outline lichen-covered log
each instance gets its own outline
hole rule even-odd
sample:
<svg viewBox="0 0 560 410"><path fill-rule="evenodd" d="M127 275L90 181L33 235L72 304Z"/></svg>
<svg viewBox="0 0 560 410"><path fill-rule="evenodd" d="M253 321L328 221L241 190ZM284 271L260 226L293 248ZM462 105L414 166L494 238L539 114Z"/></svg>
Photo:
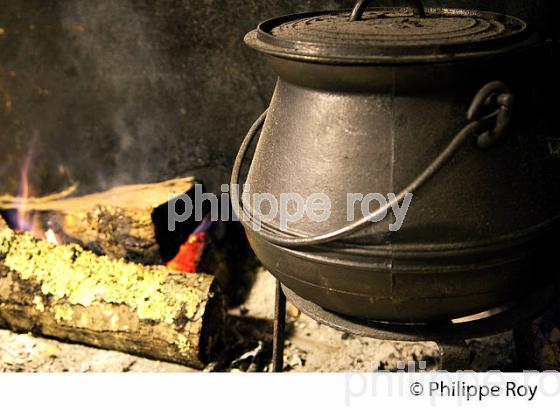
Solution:
<svg viewBox="0 0 560 410"><path fill-rule="evenodd" d="M41 198L10 198L6 196L0 197L0 210L12 215L18 210L25 213L27 218L44 231L50 229L65 242L77 243L87 249L116 259L123 258L129 261L145 264L162 264L161 241L170 241L157 231L156 218L162 219L163 225L167 226L167 205L172 197L187 193L194 187L195 181L191 176L152 184L128 185L117 187L107 191L83 196L62 199L49 197Z"/></svg>
<svg viewBox="0 0 560 410"><path fill-rule="evenodd" d="M9 230L9 228L7 224L1 216L0 218L0 232L4 231L5 230Z"/></svg>
<svg viewBox="0 0 560 410"><path fill-rule="evenodd" d="M153 266L149 267L96 255L76 245L59 246L35 239L32 235L16 233L0 225L0 325L18 331L25 331L103 348L122 351L161 360L170 361L200 368L211 358L217 344L224 314L220 295L213 277L203 274L176 273L163 267Z"/></svg>

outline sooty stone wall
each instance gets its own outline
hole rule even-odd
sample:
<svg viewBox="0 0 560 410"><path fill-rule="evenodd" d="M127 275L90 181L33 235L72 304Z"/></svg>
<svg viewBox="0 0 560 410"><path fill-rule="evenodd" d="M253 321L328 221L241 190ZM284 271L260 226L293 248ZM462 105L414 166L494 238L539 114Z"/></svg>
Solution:
<svg viewBox="0 0 560 410"><path fill-rule="evenodd" d="M261 58L242 44L244 34L265 18L289 13L352 6L353 0L84 0L64 1L42 0L3 0L0 14L0 192L16 192L23 159L31 154L31 181L36 194L62 189L71 181L78 181L85 192L121 183L144 182L195 173L212 186L225 181L239 143L249 125L266 106L272 92L275 78ZM450 1L426 1L427 5L443 5L476 7L501 11L527 18L544 29L548 26L549 6L559 2L542 0ZM380 1L379 4L399 4L403 2Z"/></svg>

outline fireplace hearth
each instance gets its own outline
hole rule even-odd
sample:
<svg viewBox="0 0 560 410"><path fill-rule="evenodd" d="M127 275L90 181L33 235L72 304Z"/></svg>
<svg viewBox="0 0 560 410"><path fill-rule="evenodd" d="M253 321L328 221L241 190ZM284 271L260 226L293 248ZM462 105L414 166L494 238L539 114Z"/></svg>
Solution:
<svg viewBox="0 0 560 410"><path fill-rule="evenodd" d="M218 1L146 0L59 2L8 2L0 11L0 265L0 371L95 371L316 372L406 370L410 361L429 370L489 370L560 369L560 326L557 239L560 220L560 142L556 108L559 4L552 0L456 0L282 0L271 2L230 0L225 8ZM193 200L200 181L202 194L211 196L194 217L182 218L188 207L177 200L177 194ZM329 218L316 220L316 205L329 204ZM306 208L299 219L299 197ZM219 218L212 216L216 198Z"/></svg>

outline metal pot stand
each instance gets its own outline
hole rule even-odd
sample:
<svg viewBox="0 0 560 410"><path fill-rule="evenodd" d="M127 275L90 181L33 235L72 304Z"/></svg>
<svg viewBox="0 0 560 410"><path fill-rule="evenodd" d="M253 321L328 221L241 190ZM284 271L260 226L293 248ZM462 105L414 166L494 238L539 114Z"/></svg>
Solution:
<svg viewBox="0 0 560 410"><path fill-rule="evenodd" d="M447 371L469 370L471 362L470 351L466 343L467 339L485 337L513 330L518 370L539 370L533 340L532 322L542 314L551 304L558 294L556 287L552 285L532 293L497 313L486 317L462 322L452 321L436 323L402 324L383 323L346 317L327 311L315 304L302 298L277 280L276 288L274 318L272 372L282 372L286 324L286 302L290 302L303 313L320 323L340 331L356 336L407 342L436 341L442 356L441 368Z"/></svg>

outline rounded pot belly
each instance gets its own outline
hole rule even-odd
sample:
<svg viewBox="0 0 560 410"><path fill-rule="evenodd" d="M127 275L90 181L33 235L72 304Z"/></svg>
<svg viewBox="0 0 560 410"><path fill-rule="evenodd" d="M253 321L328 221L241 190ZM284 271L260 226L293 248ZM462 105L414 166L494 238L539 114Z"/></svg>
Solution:
<svg viewBox="0 0 560 410"><path fill-rule="evenodd" d="M388 246L384 248L358 248L355 244L348 247L329 247L298 250L289 250L269 243L253 232L247 231L250 242L257 256L268 270L296 294L333 312L358 318L401 323L433 322L458 318L477 313L514 301L531 291L542 288L552 281L554 273L550 264L553 253L551 247L553 230L538 238L528 235L500 243L473 245L469 248L436 246L432 249L428 246L419 246L414 250Z"/></svg>

